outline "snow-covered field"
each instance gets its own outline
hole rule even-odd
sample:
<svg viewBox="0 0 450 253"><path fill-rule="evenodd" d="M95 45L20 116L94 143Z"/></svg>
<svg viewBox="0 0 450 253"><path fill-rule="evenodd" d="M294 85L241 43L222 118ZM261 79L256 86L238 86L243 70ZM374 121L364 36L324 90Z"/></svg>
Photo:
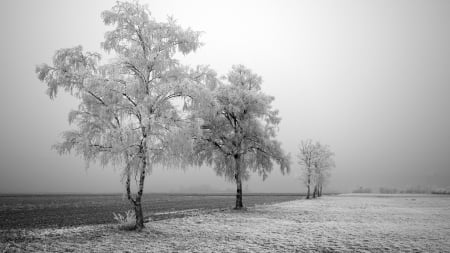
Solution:
<svg viewBox="0 0 450 253"><path fill-rule="evenodd" d="M338 196L326 196L316 200L300 200L268 205L258 205L245 211L221 210L211 212L203 211L196 215L147 223L145 230L140 233L119 231L112 225L100 225L61 229L3 230L0 235L0 250L8 252L24 251L67 252L248 252L450 252L450 197L440 196L420 195L340 195Z"/></svg>

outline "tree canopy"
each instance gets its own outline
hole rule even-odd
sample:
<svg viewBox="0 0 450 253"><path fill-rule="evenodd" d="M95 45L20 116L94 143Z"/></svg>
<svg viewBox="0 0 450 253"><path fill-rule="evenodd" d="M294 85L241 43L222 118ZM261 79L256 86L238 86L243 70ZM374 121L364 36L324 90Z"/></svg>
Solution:
<svg viewBox="0 0 450 253"><path fill-rule="evenodd" d="M87 161L100 161L102 165L125 165L123 169L128 199L135 205L137 229L143 227L141 200L145 176L155 164L167 165L182 160L187 153L182 148L189 149L190 137L182 130L186 123L180 113L175 100L179 99L192 101L196 90L195 86L208 75L204 68L191 69L181 65L174 56L178 52L185 54L195 51L200 45L199 38L201 33L180 27L171 17L165 22L158 22L152 18L148 8L135 2L117 2L113 8L102 13L104 23L114 28L105 34L105 40L101 45L106 52L114 52L115 58L108 63L102 65L100 53L84 52L81 46L58 50L54 56L52 65L42 64L36 68L38 78L48 85L47 93L52 100L61 88L81 100L77 109L69 113L69 122L76 125L75 129L63 133L63 141L54 146L59 153L68 153L73 150ZM130 175L139 176L139 187L136 196L130 194Z"/></svg>
<svg viewBox="0 0 450 253"><path fill-rule="evenodd" d="M278 164L282 172L288 172L290 160L288 155L284 154L278 141L274 139L280 118L277 110L273 109L271 104L274 98L263 93L260 88L262 81L261 77L257 75L242 65L235 65L225 78L227 82L221 83L211 90L211 94L202 109L197 111L195 116L202 120L203 133L195 139L194 150L197 156L197 162L201 164L206 163L214 166L216 173L238 184L237 194L238 196L236 208L242 208L242 200L241 179L247 179L250 171L256 172L265 179L273 168L274 162Z"/></svg>

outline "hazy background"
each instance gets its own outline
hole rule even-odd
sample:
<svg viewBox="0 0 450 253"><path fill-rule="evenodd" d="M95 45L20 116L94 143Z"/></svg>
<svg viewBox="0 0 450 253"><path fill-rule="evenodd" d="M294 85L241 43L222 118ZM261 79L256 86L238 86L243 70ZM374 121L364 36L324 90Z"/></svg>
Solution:
<svg viewBox="0 0 450 253"><path fill-rule="evenodd" d="M300 192L306 189L297 178L299 173L296 156L300 140L310 138L329 145L336 154L336 164L328 190L337 191L349 191L361 185L371 187L405 187L419 185L446 188L450 183L450 1L409 0L385 1L297 1L165 1L145 1L156 18L160 20L172 14L182 26L205 32L201 39L206 44L194 54L182 59L187 65L208 64L222 74L226 74L233 64L244 64L263 77L263 90L276 98L274 106L279 109L283 119L280 125L278 138L293 158L292 172L284 177L275 169L265 182L255 174L244 186L248 192ZM45 94L45 85L39 82L34 72L36 65L45 62L50 63L55 50L82 44L85 50L99 51L104 32L110 28L103 25L99 13L114 6L114 1L0 1L0 21L2 25L0 45L1 78L0 111L0 193L122 192L119 168L92 166L86 170L82 158L73 156L59 156L49 147L60 139L59 134L70 127L67 122L67 113L78 104L74 99L62 93L52 102ZM235 190L234 185L215 175L212 169L204 167L185 170L168 170L156 169L146 181L145 192L198 191Z"/></svg>

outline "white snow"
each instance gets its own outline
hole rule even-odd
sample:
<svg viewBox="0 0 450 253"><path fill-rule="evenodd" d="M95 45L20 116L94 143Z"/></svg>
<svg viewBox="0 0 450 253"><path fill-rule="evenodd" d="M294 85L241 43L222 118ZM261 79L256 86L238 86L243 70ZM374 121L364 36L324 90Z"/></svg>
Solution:
<svg viewBox="0 0 450 253"><path fill-rule="evenodd" d="M246 211L226 210L200 213L194 216L150 222L146 224L145 230L139 233L135 232L119 231L112 225L87 226L62 229L38 229L27 231L20 231L22 240L1 242L0 249L5 250L22 249L28 251L71 251L82 252L86 251L107 252L272 252L386 252L446 252L450 251L450 197L398 196L393 197L348 195L324 197L314 200L300 200L269 205L262 205L250 208Z"/></svg>

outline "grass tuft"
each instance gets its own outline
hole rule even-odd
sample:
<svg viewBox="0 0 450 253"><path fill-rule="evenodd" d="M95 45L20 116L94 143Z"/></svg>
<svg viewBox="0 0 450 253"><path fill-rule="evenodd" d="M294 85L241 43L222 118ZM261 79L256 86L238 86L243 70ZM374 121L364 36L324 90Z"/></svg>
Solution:
<svg viewBox="0 0 450 253"><path fill-rule="evenodd" d="M136 218L135 213L133 210L129 210L124 214L126 215L123 215L119 213L113 213L114 218L118 223L118 229L121 230L130 231L135 229L136 223Z"/></svg>

